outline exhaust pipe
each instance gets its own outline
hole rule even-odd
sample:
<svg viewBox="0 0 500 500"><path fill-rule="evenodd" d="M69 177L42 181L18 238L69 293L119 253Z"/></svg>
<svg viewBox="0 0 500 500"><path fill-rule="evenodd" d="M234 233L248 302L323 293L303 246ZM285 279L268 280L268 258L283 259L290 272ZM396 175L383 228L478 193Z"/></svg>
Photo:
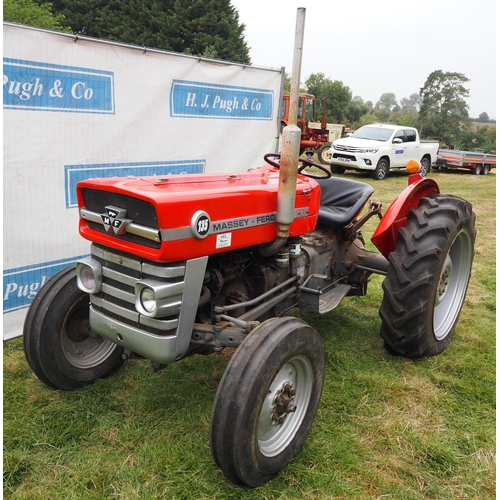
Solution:
<svg viewBox="0 0 500 500"><path fill-rule="evenodd" d="M289 120L288 124L283 130L277 205L277 215L278 231L276 240L270 245L260 249L259 253L266 258L282 248L288 238L290 225L294 219L294 214L298 166L300 151L300 144L301 130L297 125L298 103L303 44L306 8L297 8L297 15L295 37L295 43L291 82Z"/></svg>

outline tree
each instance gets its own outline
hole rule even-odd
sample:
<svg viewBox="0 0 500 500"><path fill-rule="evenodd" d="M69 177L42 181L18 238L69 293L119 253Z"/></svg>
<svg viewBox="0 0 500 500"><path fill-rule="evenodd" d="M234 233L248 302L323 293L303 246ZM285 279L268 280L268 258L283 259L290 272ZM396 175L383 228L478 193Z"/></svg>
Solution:
<svg viewBox="0 0 500 500"><path fill-rule="evenodd" d="M486 152L493 150L496 150L496 126L489 126L478 127L474 132L471 128L462 130L457 141L455 142L454 147L465 150L471 150L480 149Z"/></svg>
<svg viewBox="0 0 500 500"><path fill-rule="evenodd" d="M375 108L383 109L388 110L392 110L396 105L397 107L397 102L396 97L394 93L384 93L377 102L375 106Z"/></svg>
<svg viewBox="0 0 500 500"><path fill-rule="evenodd" d="M482 112L479 116L477 121L482 122L488 122L489 120L489 116L486 112Z"/></svg>
<svg viewBox="0 0 500 500"><path fill-rule="evenodd" d="M364 103L361 97L355 96L347 106L345 113L346 117L354 128L362 116L370 112L371 107Z"/></svg>
<svg viewBox="0 0 500 500"><path fill-rule="evenodd" d="M417 114L422 103L422 99L419 93L413 93L407 98L405 98L401 99L400 103L402 110L407 111L413 111Z"/></svg>
<svg viewBox="0 0 500 500"><path fill-rule="evenodd" d="M64 17L60 15L53 15L51 10L52 4L48 2L39 5L32 0L3 0L3 15L4 21L54 30L59 31L66 31L71 32L70 28L61 26L64 21Z"/></svg>
<svg viewBox="0 0 500 500"><path fill-rule="evenodd" d="M358 122L359 127L370 124L377 123L379 120L378 116L375 115L371 113L368 113L360 117L359 124Z"/></svg>
<svg viewBox="0 0 500 500"><path fill-rule="evenodd" d="M469 95L469 91L463 85L470 80L461 73L437 70L430 74L420 92L422 99L419 115L423 134L432 137L439 137L445 142L449 144L455 143L462 128L466 128L470 121L468 117L468 107L465 100Z"/></svg>
<svg viewBox="0 0 500 500"><path fill-rule="evenodd" d="M53 0L53 11L64 15L66 25L72 27L74 32L79 34L126 43L243 63L250 64L249 49L243 34L246 25L239 23L239 15L229 0L131 0ZM40 4L44 0L37 0Z"/></svg>
<svg viewBox="0 0 500 500"><path fill-rule="evenodd" d="M307 92L314 95L318 100L327 99L327 118L329 122L339 123L345 118L347 107L351 101L352 95L350 88L346 86L340 81L333 81L325 76L322 72L315 74L311 74L307 79L305 83Z"/></svg>

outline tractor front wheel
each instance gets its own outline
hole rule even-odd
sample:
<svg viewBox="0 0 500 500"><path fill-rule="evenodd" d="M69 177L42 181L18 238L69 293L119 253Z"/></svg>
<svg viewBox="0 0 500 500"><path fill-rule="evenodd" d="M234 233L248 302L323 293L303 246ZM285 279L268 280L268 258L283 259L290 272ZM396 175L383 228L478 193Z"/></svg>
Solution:
<svg viewBox="0 0 500 500"><path fill-rule="evenodd" d="M291 317L272 318L264 322L246 337L229 362L218 388L212 413L210 429L210 441L213 458L228 479L236 484L257 487L272 479L292 458L302 446L308 435L318 407L324 382L325 356L322 342L317 332L302 320Z"/></svg>
<svg viewBox="0 0 500 500"><path fill-rule="evenodd" d="M52 277L40 290L30 306L24 324L23 339L25 356L31 368L40 380L51 388L66 390L73 390L98 379L117 369L123 362L123 348L96 334L89 327L89 296L78 288L75 268L67 268Z"/></svg>
<svg viewBox="0 0 500 500"><path fill-rule="evenodd" d="M330 143L326 143L321 145L319 149L317 151L317 155L318 159L321 164L329 165L330 163L329 152L331 145Z"/></svg>
<svg viewBox="0 0 500 500"><path fill-rule="evenodd" d="M406 225L399 230L399 237L395 249L389 256L390 267L383 284L384 298L379 312L382 319L381 335L389 351L406 357L415 358L435 355L443 351L450 343L465 297L470 277L474 253L475 229L475 215L469 202L460 198L448 195L437 195L421 200L419 207L411 210Z"/></svg>

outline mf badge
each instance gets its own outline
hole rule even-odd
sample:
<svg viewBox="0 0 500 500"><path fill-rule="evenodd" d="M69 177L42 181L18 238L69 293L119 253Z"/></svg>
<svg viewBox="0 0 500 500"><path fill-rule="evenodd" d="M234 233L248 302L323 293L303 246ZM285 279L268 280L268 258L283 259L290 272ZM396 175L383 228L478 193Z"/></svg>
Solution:
<svg viewBox="0 0 500 500"><path fill-rule="evenodd" d="M126 219L127 210L118 207L112 206L105 206L106 213L101 214L101 219L103 223L106 232L113 233L117 235L121 235L125 233L127 224L133 221L130 219Z"/></svg>

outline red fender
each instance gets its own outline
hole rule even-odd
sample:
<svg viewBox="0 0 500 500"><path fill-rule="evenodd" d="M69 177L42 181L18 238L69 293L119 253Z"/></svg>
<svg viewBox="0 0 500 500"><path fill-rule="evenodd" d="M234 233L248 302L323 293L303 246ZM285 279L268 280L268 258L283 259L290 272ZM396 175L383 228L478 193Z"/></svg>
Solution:
<svg viewBox="0 0 500 500"><path fill-rule="evenodd" d="M440 192L437 182L430 178L425 178L421 174L417 173L409 176L407 188L393 201L381 220L371 239L374 244L387 259L390 253L394 250L398 237L399 228L405 226L407 221L410 209L418 207L421 198L436 194Z"/></svg>

